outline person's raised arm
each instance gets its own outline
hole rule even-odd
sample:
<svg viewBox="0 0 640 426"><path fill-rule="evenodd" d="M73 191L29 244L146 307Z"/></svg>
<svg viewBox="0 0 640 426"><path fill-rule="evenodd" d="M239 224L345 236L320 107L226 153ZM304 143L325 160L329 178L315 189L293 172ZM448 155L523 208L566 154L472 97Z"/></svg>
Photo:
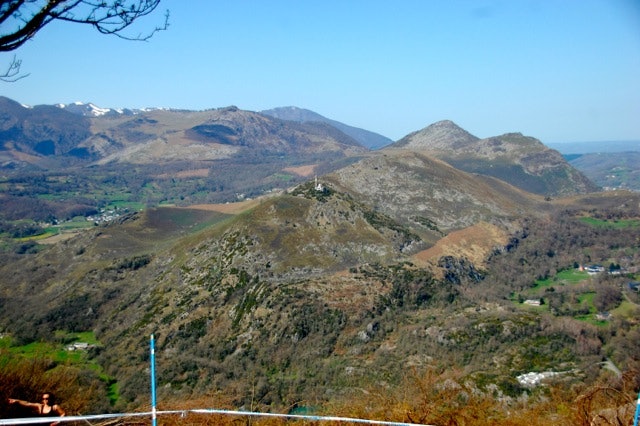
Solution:
<svg viewBox="0 0 640 426"><path fill-rule="evenodd" d="M18 404L25 407L34 408L39 408L41 404L35 403L34 403L18 399L14 399L10 398L8 400L9 404Z"/></svg>

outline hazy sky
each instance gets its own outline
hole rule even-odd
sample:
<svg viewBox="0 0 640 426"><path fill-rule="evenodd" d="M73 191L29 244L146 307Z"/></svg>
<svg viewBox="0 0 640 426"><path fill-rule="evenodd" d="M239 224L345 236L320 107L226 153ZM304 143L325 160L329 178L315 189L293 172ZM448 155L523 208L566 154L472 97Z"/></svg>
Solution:
<svg viewBox="0 0 640 426"><path fill-rule="evenodd" d="M167 107L199 110L233 105L253 111L291 105L309 109L335 120L383 134L395 140L441 119L450 119L476 136L487 137L515 131L549 142L640 139L640 1L636 0L414 0L233 0L162 0L159 11L134 25L136 34L163 22L163 11L170 10L170 28L146 42L131 42L97 33L88 27L67 23L54 23L37 34L33 40L14 52L0 54L0 68L4 69L15 53L30 76L15 83L0 83L0 94L29 105L83 101L103 107Z"/></svg>

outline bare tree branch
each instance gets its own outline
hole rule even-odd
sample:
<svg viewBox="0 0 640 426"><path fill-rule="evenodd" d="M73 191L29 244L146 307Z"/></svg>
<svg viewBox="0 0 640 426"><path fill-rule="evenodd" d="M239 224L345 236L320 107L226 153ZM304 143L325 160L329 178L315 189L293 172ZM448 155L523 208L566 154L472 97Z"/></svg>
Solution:
<svg viewBox="0 0 640 426"><path fill-rule="evenodd" d="M128 40L146 41L158 32L168 28L169 11L165 13L163 24L155 27L145 34L130 35L125 31L137 20L154 12L162 0L0 0L0 52L6 52L15 50L34 37L37 32L53 21L63 21L93 26L97 31L103 34L112 35ZM14 57L5 73L0 75L0 81L14 81L25 76L20 76L20 70L21 62Z"/></svg>
<svg viewBox="0 0 640 426"><path fill-rule="evenodd" d="M0 81L7 82L14 82L19 80L28 76L30 74L20 74L21 60L18 60L15 55L5 71L0 74Z"/></svg>

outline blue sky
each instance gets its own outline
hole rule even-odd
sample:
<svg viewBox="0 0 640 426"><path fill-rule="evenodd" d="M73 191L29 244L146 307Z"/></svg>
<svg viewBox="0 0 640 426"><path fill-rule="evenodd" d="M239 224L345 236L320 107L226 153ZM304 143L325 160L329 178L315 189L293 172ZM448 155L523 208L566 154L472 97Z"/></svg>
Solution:
<svg viewBox="0 0 640 426"><path fill-rule="evenodd" d="M170 27L147 42L133 42L102 35L88 27L67 23L54 23L37 34L35 38L15 52L0 54L0 69L15 53L30 76L15 83L0 83L0 94L29 105L84 101L103 107L167 107L199 110L233 105L253 111L291 105L309 109L329 118L383 134L395 140L441 119L450 119L476 136L485 137L518 131L548 143L568 141L640 140L640 0L399 0L395 1L361 0L162 0L158 12L134 25L134 33L143 32L162 22L165 9L170 11Z"/></svg>

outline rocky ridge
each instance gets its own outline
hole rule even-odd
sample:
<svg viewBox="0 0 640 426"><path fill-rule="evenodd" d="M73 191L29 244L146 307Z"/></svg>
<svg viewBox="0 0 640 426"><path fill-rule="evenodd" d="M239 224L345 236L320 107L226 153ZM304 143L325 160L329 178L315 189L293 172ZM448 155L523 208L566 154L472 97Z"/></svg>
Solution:
<svg viewBox="0 0 640 426"><path fill-rule="evenodd" d="M570 165L559 152L548 148L540 141L532 137L525 136L520 133L508 133L503 135L481 139L472 135L452 122L444 120L433 124L419 131L410 134L385 149L404 149L415 150L440 159L461 170L496 177L527 191L548 196L564 196L596 191L598 188L581 173Z"/></svg>

